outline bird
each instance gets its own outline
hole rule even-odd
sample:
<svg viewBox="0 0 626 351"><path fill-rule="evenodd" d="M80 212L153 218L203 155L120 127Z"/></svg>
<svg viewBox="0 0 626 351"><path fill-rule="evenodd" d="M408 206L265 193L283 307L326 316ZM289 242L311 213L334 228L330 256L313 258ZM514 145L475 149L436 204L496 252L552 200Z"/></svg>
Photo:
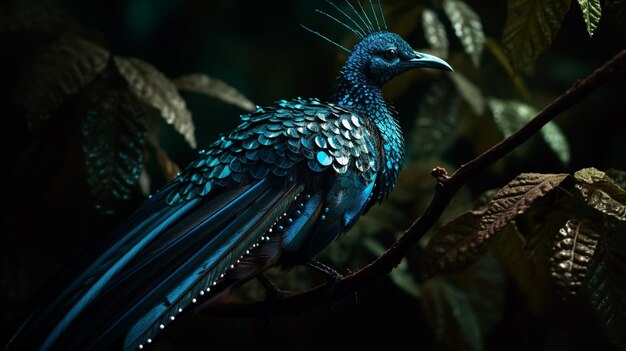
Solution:
<svg viewBox="0 0 626 351"><path fill-rule="evenodd" d="M153 194L68 273L67 284L31 315L7 345L7 350L143 350L157 338L159 332L185 313L275 266L287 268L306 263L339 236L349 230L363 213L384 200L394 186L404 160L404 142L396 113L383 97L382 86L393 78L412 69L427 68L453 71L450 65L440 58L414 50L403 38L389 30L379 0L377 4L347 1L346 10L329 0L329 4L338 11L336 17L320 9L316 11L342 25L359 38L352 50L305 26L301 27L349 53L338 75L335 88L328 99L300 98L278 101L241 116L240 124L200 151L195 159L175 178Z"/></svg>

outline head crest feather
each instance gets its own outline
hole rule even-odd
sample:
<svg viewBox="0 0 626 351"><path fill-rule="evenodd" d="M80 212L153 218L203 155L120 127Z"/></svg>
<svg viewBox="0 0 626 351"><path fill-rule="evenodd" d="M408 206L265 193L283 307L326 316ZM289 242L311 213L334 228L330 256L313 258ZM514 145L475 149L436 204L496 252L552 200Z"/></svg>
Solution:
<svg viewBox="0 0 626 351"><path fill-rule="evenodd" d="M352 4L352 0L345 0L347 4L357 17L351 17L334 2L330 0L324 0L342 15L348 19L353 24L351 25L324 11L317 9L315 11L338 23L361 39L367 36L377 32L383 31L388 29L381 3L381 0L376 0L378 5L378 15L372 0L368 0L371 10L370 14L373 15L374 22L371 21L365 8L360 0L356 0L361 12ZM349 49L315 30L301 24L304 29L343 50L349 53L352 51Z"/></svg>

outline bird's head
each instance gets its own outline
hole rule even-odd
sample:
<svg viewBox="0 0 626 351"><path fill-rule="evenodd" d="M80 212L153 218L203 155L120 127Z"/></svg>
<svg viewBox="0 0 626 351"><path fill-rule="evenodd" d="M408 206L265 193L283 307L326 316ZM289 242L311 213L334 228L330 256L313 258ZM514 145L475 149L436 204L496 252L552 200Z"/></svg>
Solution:
<svg viewBox="0 0 626 351"><path fill-rule="evenodd" d="M393 78L405 72L415 68L432 68L452 71L451 66L443 60L435 56L418 52L411 47L408 43L397 34L385 31L380 31L368 35L361 40L354 48L344 67L344 71L353 70L355 74L362 74L366 80L374 84L381 86Z"/></svg>
<svg viewBox="0 0 626 351"><path fill-rule="evenodd" d="M393 78L405 72L415 68L432 68L453 71L450 65L440 58L424 53L417 52L401 36L388 31L380 0L377 0L378 12L371 0L369 0L370 11L366 10L360 0L355 1L360 11L352 4L351 0L346 0L346 4L351 8L353 15L351 16L330 0L325 1L337 10L346 20L342 21L332 15L320 10L316 11L335 21L355 34L361 39L352 51L316 31L303 26L307 30L351 54L342 69L342 76L352 82L369 84L381 86Z"/></svg>

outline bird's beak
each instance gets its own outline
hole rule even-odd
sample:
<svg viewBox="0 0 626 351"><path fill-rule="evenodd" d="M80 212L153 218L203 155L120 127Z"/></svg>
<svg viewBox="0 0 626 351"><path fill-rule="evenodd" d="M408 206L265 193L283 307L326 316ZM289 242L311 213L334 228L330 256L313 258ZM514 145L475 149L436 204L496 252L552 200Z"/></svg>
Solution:
<svg viewBox="0 0 626 351"><path fill-rule="evenodd" d="M435 56L415 51L416 56L408 61L411 68L432 68L446 70L451 72L455 71L448 63L441 59Z"/></svg>

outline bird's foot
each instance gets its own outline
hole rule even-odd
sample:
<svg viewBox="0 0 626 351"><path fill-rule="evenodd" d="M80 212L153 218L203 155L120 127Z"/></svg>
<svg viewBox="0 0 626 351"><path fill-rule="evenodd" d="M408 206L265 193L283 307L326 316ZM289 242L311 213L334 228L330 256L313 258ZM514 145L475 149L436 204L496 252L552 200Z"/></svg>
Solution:
<svg viewBox="0 0 626 351"><path fill-rule="evenodd" d="M265 301L267 305L266 318L268 323L271 327L275 327L271 317L271 309L274 302L286 296L290 295L290 292L282 290L278 287L268 278L262 273L256 276L265 289L266 294Z"/></svg>
<svg viewBox="0 0 626 351"><path fill-rule="evenodd" d="M344 276L338 272L334 269L318 261L312 260L308 262L307 261L306 266L311 268L314 270L323 274L328 278L327 283L327 291L326 293L328 301L328 306L331 311L334 311L333 298L334 294L334 290L337 282ZM355 307L356 307L358 300L358 296L356 292L352 294L353 298Z"/></svg>
<svg viewBox="0 0 626 351"><path fill-rule="evenodd" d="M277 286L268 278L262 273L256 276L265 289L266 293L266 301L271 303L283 297L285 297L291 294L290 292L282 290Z"/></svg>

